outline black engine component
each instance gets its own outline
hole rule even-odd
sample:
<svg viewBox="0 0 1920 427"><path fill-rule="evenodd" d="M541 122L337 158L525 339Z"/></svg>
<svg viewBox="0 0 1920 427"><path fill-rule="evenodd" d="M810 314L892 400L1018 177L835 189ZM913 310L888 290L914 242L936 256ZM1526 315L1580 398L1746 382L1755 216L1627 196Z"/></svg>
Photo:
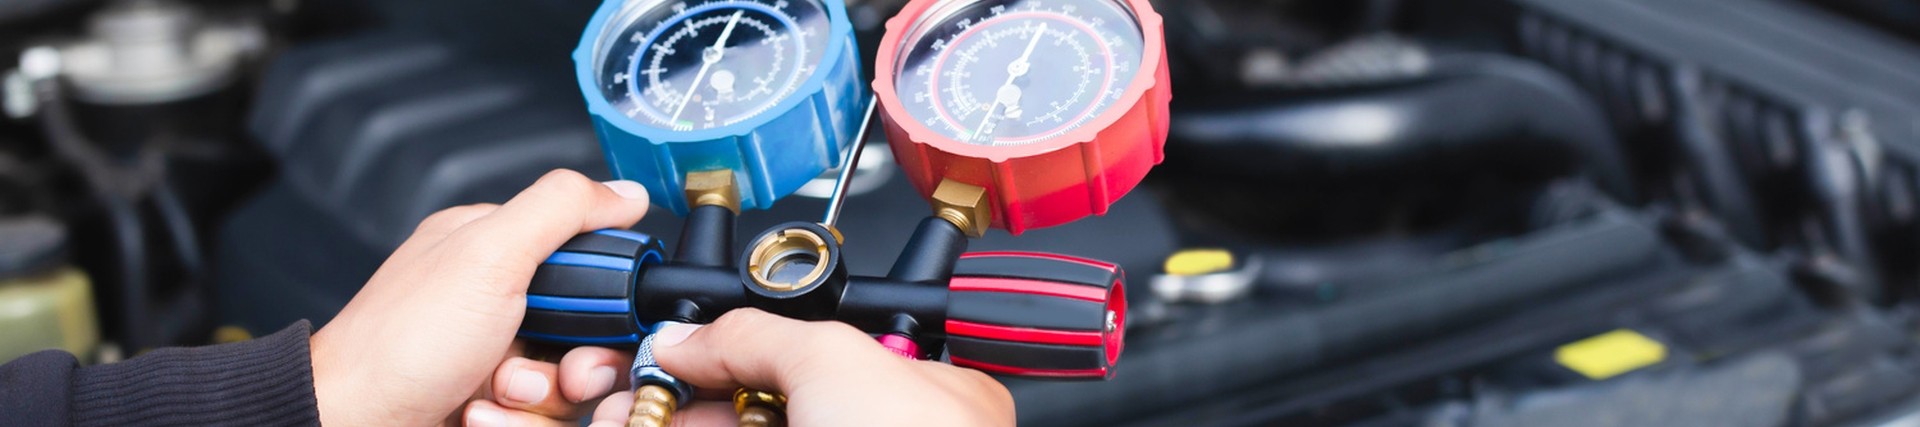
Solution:
<svg viewBox="0 0 1920 427"><path fill-rule="evenodd" d="M1920 2L1909 0L1815 0L1811 2L1846 14L1852 18L1876 25L1886 30L1900 34L1912 39L1920 40Z"/></svg>
<svg viewBox="0 0 1920 427"><path fill-rule="evenodd" d="M1074 422L1108 423L1192 402L1164 394L1165 390L1185 390L1191 397L1212 396L1357 357L1391 343L1417 342L1502 316L1518 302L1578 291L1616 279L1647 264L1660 264L1660 242L1655 230L1620 211L1607 211L1562 227L1509 241L1494 241L1439 257L1451 260L1446 271L1372 285L1392 287L1325 305L1276 310L1250 303L1177 326L1131 336L1130 353L1113 380L1099 385L1034 383L1012 383L1017 401L1031 404L1019 413L1024 424L1050 425ZM1153 402L1165 406L1133 405L1119 412L1102 402ZM1180 372L1178 376L1156 375L1152 372ZM1090 414L1102 414L1098 420L1085 418Z"/></svg>
<svg viewBox="0 0 1920 427"><path fill-rule="evenodd" d="M358 289L384 256L408 236L416 223L438 209L462 204L503 201L550 169L565 167L600 176L607 175L591 130L577 110L572 89L508 64L487 63L425 34L369 33L313 45L283 54L267 73L252 119L252 129L283 166L281 177L256 200L237 211L222 232L218 275L222 315L258 332L270 331L296 319L329 319Z"/></svg>
<svg viewBox="0 0 1920 427"><path fill-rule="evenodd" d="M1427 200L1448 205L1447 210L1466 208L1450 200L1468 196L1466 191L1421 183L1434 179L1463 188L1470 177L1493 176L1542 182L1571 171L1583 171L1618 200L1637 200L1633 174L1600 109L1570 81L1538 65L1496 55L1443 55L1428 76L1326 91L1282 91L1252 98L1272 101L1187 102L1174 117L1168 167L1180 186L1191 188L1228 188L1227 196L1213 191L1181 192L1183 202L1226 216L1254 214L1234 222L1244 228L1249 221L1282 228L1298 228L1299 223L1273 220L1274 209L1254 209L1238 204L1222 206L1220 202L1267 198L1281 210L1303 210L1318 213L1298 222L1324 224L1343 222L1331 217L1391 215L1396 198L1371 196L1351 207L1339 200L1414 185L1418 192L1437 192ZM1511 189L1529 188L1501 183Z"/></svg>
<svg viewBox="0 0 1920 427"><path fill-rule="evenodd" d="M1722 217L1736 238L1762 249L1790 247L1809 254L1832 253L1872 274L1893 273L1897 283L1914 284L1908 265L1914 252L1888 249L1877 237L1897 232L1901 241L1911 240L1913 218L1911 205L1915 164L1920 158L1920 130L1909 123L1920 112L1911 95L1920 91L1920 50L1803 4L1771 0L1718 1L1684 0L1513 0L1522 12L1516 30L1519 49L1573 75L1607 104L1623 136L1671 134L1675 147L1633 146L1653 166L1651 179L1672 181L1671 192ZM1883 289L1853 289L1860 298L1876 299Z"/></svg>

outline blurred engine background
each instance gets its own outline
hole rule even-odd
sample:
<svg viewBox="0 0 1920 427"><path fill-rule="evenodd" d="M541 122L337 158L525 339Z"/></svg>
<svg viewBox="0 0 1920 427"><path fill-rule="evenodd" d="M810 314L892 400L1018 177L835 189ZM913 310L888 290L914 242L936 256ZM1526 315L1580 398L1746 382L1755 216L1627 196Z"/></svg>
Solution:
<svg viewBox="0 0 1920 427"><path fill-rule="evenodd" d="M1166 163L1108 215L1021 236L991 235L974 248L1046 250L1116 261L1131 274L1129 341L1115 380L1101 383L1008 382L1029 425L1421 425L1425 426L1872 425L1920 422L1920 129L1920 0L1162 0L1177 95ZM568 55L597 2L585 0L0 0L0 361L42 348L63 348L102 363L157 346L202 344L268 333L304 317L323 324L427 213L456 204L502 201L552 167L608 176L573 80ZM854 274L882 274L925 205L875 142L856 176L844 226ZM743 230L811 216L824 209L827 179L772 209L743 216ZM847 0L868 57L901 0ZM678 219L656 213L637 229L677 236Z"/></svg>

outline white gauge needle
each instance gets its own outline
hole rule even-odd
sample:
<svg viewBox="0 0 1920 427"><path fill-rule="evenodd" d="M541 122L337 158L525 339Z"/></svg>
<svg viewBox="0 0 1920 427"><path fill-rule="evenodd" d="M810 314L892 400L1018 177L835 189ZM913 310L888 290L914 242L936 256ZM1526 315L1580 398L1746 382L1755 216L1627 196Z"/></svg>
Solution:
<svg viewBox="0 0 1920 427"><path fill-rule="evenodd" d="M675 108L669 122L677 122L680 115L690 100L699 89L702 82L713 65L722 60L725 50L725 45L745 11L741 10L733 14L714 45L702 51L703 64L696 74L696 78L689 87L687 92ZM689 26L693 25L693 20L689 19Z"/></svg>
<svg viewBox="0 0 1920 427"><path fill-rule="evenodd" d="M1012 109L1022 96L1022 90L1014 84L1016 79L1027 74L1031 67L1030 58L1046 30L1046 24L1039 24L1030 38L1029 44L1021 56L1008 65L1008 78L996 91L994 102L990 104L981 123L974 132L976 136L985 130L988 124L992 122L994 110L998 107L1004 105Z"/></svg>
<svg viewBox="0 0 1920 427"><path fill-rule="evenodd" d="M1011 85L1017 77L1024 76L1028 71L1030 67L1030 57L1034 52L1040 40L1040 36L1044 35L1047 29L1045 23L1039 25L1030 38L1029 44L1025 49L1021 57L1009 65L1009 77L1005 85Z"/></svg>

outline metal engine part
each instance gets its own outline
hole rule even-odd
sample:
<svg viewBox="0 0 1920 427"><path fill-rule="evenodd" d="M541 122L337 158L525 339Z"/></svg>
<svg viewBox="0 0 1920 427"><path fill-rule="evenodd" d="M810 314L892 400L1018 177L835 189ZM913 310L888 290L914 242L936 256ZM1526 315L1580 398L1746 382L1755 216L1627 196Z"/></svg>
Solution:
<svg viewBox="0 0 1920 427"><path fill-rule="evenodd" d="M266 37L260 23L249 20L220 21L207 16L191 6L167 0L129 0L111 4L91 17L86 36L60 48L65 74L81 101L107 105L134 105L162 103L186 99L212 92L232 81L247 58L263 51Z"/></svg>

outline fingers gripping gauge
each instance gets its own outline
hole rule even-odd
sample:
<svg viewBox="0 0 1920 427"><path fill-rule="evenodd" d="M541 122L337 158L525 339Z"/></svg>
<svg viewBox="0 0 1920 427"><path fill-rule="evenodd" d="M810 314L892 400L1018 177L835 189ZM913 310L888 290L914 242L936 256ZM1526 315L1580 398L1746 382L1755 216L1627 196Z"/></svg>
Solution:
<svg viewBox="0 0 1920 427"><path fill-rule="evenodd" d="M1146 0L913 0L889 23L877 57L880 65L873 85L894 154L918 189L929 197L944 179L988 189L993 226L1018 234L1028 229L1059 225L1091 215L1104 214L1110 205L1134 188L1162 158L1170 96L1161 20Z"/></svg>
<svg viewBox="0 0 1920 427"><path fill-rule="evenodd" d="M680 195L689 173L719 170L733 171L739 205L742 209L765 208L839 162L839 150L853 141L856 123L868 96L860 83L858 53L843 5L837 0L608 0L593 17L573 55L580 84L609 164L617 178L640 182L657 195ZM655 201L683 216L690 210L688 201L680 197L656 197Z"/></svg>

